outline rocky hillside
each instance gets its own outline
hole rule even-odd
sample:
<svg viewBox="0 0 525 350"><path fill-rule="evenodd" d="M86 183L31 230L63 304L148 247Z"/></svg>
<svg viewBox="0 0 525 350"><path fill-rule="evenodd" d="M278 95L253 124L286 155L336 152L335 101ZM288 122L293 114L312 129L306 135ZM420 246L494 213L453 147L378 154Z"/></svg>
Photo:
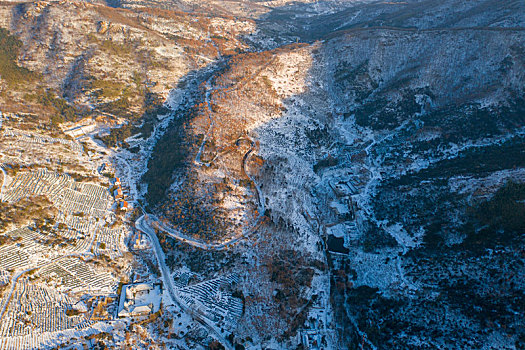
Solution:
<svg viewBox="0 0 525 350"><path fill-rule="evenodd" d="M173 276L190 276L194 283L229 274L240 276L234 295L243 301L242 315L227 340L246 348L377 349L417 348L522 349L525 339L523 328L525 187L525 30L523 2L487 0L332 1L126 1L1 3L0 100L5 111L40 113L46 130L58 133L68 123L89 117L106 127L97 137L113 149L118 175L132 186L136 201L158 218L158 236ZM188 335L186 344L204 344ZM27 117L33 127L42 121Z"/></svg>
<svg viewBox="0 0 525 350"><path fill-rule="evenodd" d="M388 2L371 0L355 1L333 1L313 2L307 5L297 2L273 9L257 19L258 25L258 34L267 35L267 41L275 44L292 40L309 41L322 39L340 31L355 28L385 27L423 29L488 27L499 28L519 28L524 26L523 12L525 7L522 1L507 1L503 2L495 0L463 1L440 1L424 0L392 1Z"/></svg>
<svg viewBox="0 0 525 350"><path fill-rule="evenodd" d="M378 3L356 5L339 13L347 21L335 28L325 19L340 17L306 16L287 23L312 22L305 35L290 27L285 35L325 39L312 45L290 46L232 59L219 75L202 86L201 100L188 116L185 135L196 142L173 176L176 180L166 198L179 198L181 192L191 188L192 203L202 203L215 222L226 223L202 234L207 240L239 233L232 227L249 228L262 196L268 231L279 238L285 231L297 252L308 253L327 264L330 271L334 329L340 330L336 347L371 347L386 348L424 346L478 348L484 345L512 348L524 340L519 324L523 266L519 253L523 243L521 233L523 167L524 63L522 18L514 13L521 3L457 2L436 3L427 1L382 5ZM241 138L255 141L259 160L248 167L253 177L246 176L239 166L247 149ZM267 16L258 29L271 36L270 26L277 29L276 12L288 19L292 7L284 7ZM172 224L194 225L183 212L173 220L173 200L161 205ZM262 251L268 242L258 241L257 250ZM463 11L449 12L457 4Z"/></svg>
<svg viewBox="0 0 525 350"><path fill-rule="evenodd" d="M204 67L221 55L227 55L247 47L238 40L238 35L252 31L253 23L224 17L197 15L151 8L130 9L116 9L102 5L78 2L1 3L0 10L3 21L2 26L8 30L7 34L17 38L20 43L15 59L17 65L34 73L30 83L25 84L24 79L19 79L15 88L13 83L3 80L2 98L5 104L4 111L31 112L44 110L49 118L56 123L77 121L81 117L101 117L106 119L110 126L128 124L125 128L108 136L105 141L112 146L139 131L149 136L158 110L170 92L188 72ZM138 129L133 126L141 124L142 128ZM70 109L69 114L63 109Z"/></svg>

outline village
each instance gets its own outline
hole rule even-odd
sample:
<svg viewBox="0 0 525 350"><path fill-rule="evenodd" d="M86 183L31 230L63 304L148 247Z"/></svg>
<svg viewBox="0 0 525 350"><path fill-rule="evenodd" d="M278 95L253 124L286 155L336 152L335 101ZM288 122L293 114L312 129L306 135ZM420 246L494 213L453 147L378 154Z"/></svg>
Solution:
<svg viewBox="0 0 525 350"><path fill-rule="evenodd" d="M0 245L0 348L6 349L47 348L71 338L91 337L97 334L97 329L110 329L120 322L126 324L146 319L161 312L162 303L174 304L181 303L179 310L188 310L190 315L209 320L211 332L220 328L233 329L243 310L242 300L232 296L229 286L237 282L237 276L228 276L191 285L179 282L169 281L174 286L175 300L165 295L165 275L162 280L148 269L132 269L133 253L152 254L153 245L149 236L133 228L128 221L135 211L135 204L129 196L130 190L115 174L116 170L104 152L104 148L96 145L85 133L85 127L75 128L70 140L16 129L18 116L3 114L0 136L3 146L0 150L0 165L2 172L1 205L12 205L26 198L45 197L53 207L52 215L42 224L36 225L31 218L21 222L8 225L0 235L5 238ZM50 148L54 151L46 164L38 163L47 153L45 148ZM198 325L174 333L181 338ZM67 160L72 168L66 174L64 167L56 166ZM80 174L71 171L75 162L79 164ZM18 158L17 149L23 149L24 157Z"/></svg>

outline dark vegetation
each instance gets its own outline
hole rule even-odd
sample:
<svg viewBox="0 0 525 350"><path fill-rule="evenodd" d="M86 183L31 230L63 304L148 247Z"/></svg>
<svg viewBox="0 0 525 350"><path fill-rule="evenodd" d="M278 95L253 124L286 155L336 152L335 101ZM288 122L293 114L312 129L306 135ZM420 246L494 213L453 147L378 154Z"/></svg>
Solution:
<svg viewBox="0 0 525 350"><path fill-rule="evenodd" d="M75 108L70 105L65 99L59 97L53 92L49 90L40 90L36 95L32 96L38 102L51 110L51 122L55 125L65 122L75 122L80 112Z"/></svg>
<svg viewBox="0 0 525 350"><path fill-rule="evenodd" d="M318 173L321 170L325 168L336 166L339 162L339 160L338 159L330 155L325 158L317 162L313 167L314 172Z"/></svg>
<svg viewBox="0 0 525 350"><path fill-rule="evenodd" d="M373 222L369 221L366 226L366 231L364 232L362 242L364 252L373 252L381 249L390 247L390 248L398 246L396 240L383 229L379 227Z"/></svg>
<svg viewBox="0 0 525 350"><path fill-rule="evenodd" d="M469 207L465 199L465 195L450 192L448 185L448 179L454 176L467 176L482 177L497 171L525 166L525 141L520 137L515 137L503 143L483 147L467 149L454 158L442 160L416 173L411 173L404 175L397 179L387 180L380 185L378 193L374 200L377 216L393 222L400 222L406 227L415 230L419 227L424 227L426 233L424 237L425 245L435 247L443 245L445 236L451 233L456 234L468 233L470 237L474 237L475 227L485 226L484 234L491 235L500 230L507 232L516 231L520 226L519 215L523 215L523 209L520 209L519 202L507 201L505 205L500 197L504 195L509 196L509 190L505 187L494 197L498 204L484 204L479 207ZM462 215L460 220L456 222L449 220L453 213ZM520 185L508 185L518 196ZM487 238L482 240L477 239L473 241L487 242ZM505 210L500 213L496 210Z"/></svg>
<svg viewBox="0 0 525 350"><path fill-rule="evenodd" d="M81 313L77 310L73 309L68 309L66 310L66 314L68 317L77 316Z"/></svg>
<svg viewBox="0 0 525 350"><path fill-rule="evenodd" d="M415 113L420 111L421 107L416 102L413 91L404 91L400 102L394 104L389 102L388 98L381 98L362 104L355 112L355 120L358 125L370 127L375 130L388 129L393 129L399 126L405 118L413 116Z"/></svg>
<svg viewBox="0 0 525 350"><path fill-rule="evenodd" d="M170 268L175 269L186 266L193 272L200 274L206 273L211 274L223 271L229 267L238 256L238 254L232 254L228 255L221 251L204 251L179 242L161 233L159 234L161 245L167 256L166 261L167 264Z"/></svg>
<svg viewBox="0 0 525 350"><path fill-rule="evenodd" d="M521 242L525 234L525 184L519 183L509 182L498 190L491 199L473 206L468 209L472 219L463 227L467 237L462 246L468 249L483 248L493 248L497 246L505 246L513 244L513 242Z"/></svg>
<svg viewBox="0 0 525 350"><path fill-rule="evenodd" d="M390 182L392 186L411 185L423 181L438 178L445 179L454 176L462 175L465 176L482 176L497 171L525 166L525 138L516 135L515 137L501 144L496 144L484 147L473 147L462 152L456 158L447 159L434 163L427 168L415 173L410 173Z"/></svg>
<svg viewBox="0 0 525 350"><path fill-rule="evenodd" d="M0 246L17 242L22 240L22 237L18 236L19 237L13 237L5 235L0 235Z"/></svg>
<svg viewBox="0 0 525 350"><path fill-rule="evenodd" d="M195 236L206 241L212 241L224 236L228 231L228 226L220 215L224 212L219 208L209 205L204 201L203 196L208 197L213 195L206 186L200 187L198 183L191 174L184 182L184 188L170 195L170 201L163 204L161 208L168 225L172 225L176 227L184 234L188 236Z"/></svg>
<svg viewBox="0 0 525 350"><path fill-rule="evenodd" d="M351 280L356 276L350 266L347 260L343 260L343 265L341 269L335 271L331 259L329 258L330 269L334 271L330 275L330 304L336 306L334 309L334 318L337 322L339 326L338 332L341 339L350 349L357 349L358 342L361 341L349 316L349 309L346 304L347 296L349 297L354 292ZM371 289L367 287L359 287L362 288ZM355 302L359 302L357 299Z"/></svg>
<svg viewBox="0 0 525 350"><path fill-rule="evenodd" d="M422 170L386 180L379 186L374 203L377 218L401 223L411 232L421 227L425 228L424 244L401 257L407 276L434 291L439 297L435 300L422 290L420 296L410 299L400 296L390 299L367 287L349 288L343 293L338 292L348 285L342 277L332 276L332 303L340 304L344 293L346 309L353 315L360 315L357 319L359 327L374 344L381 344L386 347L408 347L396 334L416 334L420 337L429 338L443 337L446 343L454 346L474 348L481 347L487 334L497 330L519 344L525 337L520 327L524 286L519 277L524 272L520 254L524 243L525 221L525 184L510 182L498 189L494 194L476 192L473 202L467 202L467 195L451 192L448 182L454 176L481 178L498 171L525 167L525 142L522 136L515 136L502 142L487 146L467 148L457 156L434 163ZM414 130L404 130L392 141L378 152L384 152L393 166L402 164L405 151L426 155L450 143L459 143L487 137L497 137L524 125L524 103L519 99L507 106L489 110L474 106L452 107L421 116L427 129L439 135L431 140L414 142L410 138ZM350 323L345 313L336 308L335 312L341 323ZM371 241L365 245L376 249L383 244L370 234ZM458 317L469 319L469 326L464 328L458 325ZM358 347L362 340L353 338L353 343ZM462 238L448 241L449 236ZM489 199L479 200L481 194ZM352 334L349 328L345 334Z"/></svg>
<svg viewBox="0 0 525 350"><path fill-rule="evenodd" d="M425 244L435 246L443 243L442 230L454 230L455 224L449 218L453 212L466 212L465 196L449 192L446 179L435 179L425 183L414 182L410 185L399 185L394 180L386 182L380 185L377 195L373 200L376 214L379 219L385 219L391 222L400 222L409 232L416 231L421 227L425 228L426 233L424 237ZM382 247L395 245L394 241L390 240L381 229L371 225L368 233L365 237L363 243L365 250L372 250Z"/></svg>
<svg viewBox="0 0 525 350"><path fill-rule="evenodd" d="M22 42L13 36L9 34L9 31L3 28L0 28L0 78L6 81L9 87L15 87L21 83L29 83L37 78L37 74L34 73L25 68L18 66L16 62L22 45Z"/></svg>
<svg viewBox="0 0 525 350"><path fill-rule="evenodd" d="M482 225L487 226L492 229L515 233L525 234L525 184L510 182L497 191L492 198L485 202L479 204L474 210L474 216Z"/></svg>
<svg viewBox="0 0 525 350"><path fill-rule="evenodd" d="M18 164L8 163L4 163L2 167L4 169L8 176L14 177L20 170L21 166Z"/></svg>
<svg viewBox="0 0 525 350"><path fill-rule="evenodd" d="M198 111L197 107L195 106L183 112L178 117L173 119L164 135L158 140L154 148L152 157L148 163L148 170L142 178L143 182L148 184L148 190L146 196L147 201L150 206L154 207L160 203L172 183L172 178L174 171L182 168L186 160L189 155L189 151L193 142L187 139L189 133L185 132L188 127L187 121L193 117Z"/></svg>
<svg viewBox="0 0 525 350"><path fill-rule="evenodd" d="M278 252L266 266L270 275L270 280L279 284L280 286L274 297L278 303L279 315L282 319L289 320L289 327L283 336L285 338L295 335L298 328L302 326L306 320L307 312L307 306L312 302L301 295L303 290L311 286L311 282L315 271L310 265L307 258L294 250L284 250Z"/></svg>
<svg viewBox="0 0 525 350"><path fill-rule="evenodd" d="M501 255L490 260L487 256L479 257L467 257L460 251L449 250L436 253L424 249L410 254L405 263L405 269L416 278L430 285L438 297L429 297L427 293L411 298L407 298L402 295L387 297L381 294L378 289L365 286L354 288L339 277L336 270L333 277L332 297L339 295L336 302L343 303L340 291L346 286L344 301L345 309L352 315L357 315L356 320L360 330L366 334L366 339L385 348L411 348L410 344L404 342L412 336L424 338L435 337L441 338L445 347L480 348L493 331L501 332L518 343L523 337L518 310L523 302L522 285L519 287L519 275L523 270L523 265L516 264L517 259L507 255ZM348 327L344 335L350 342L351 348L360 349L364 342L362 337L352 336L352 325L344 312L335 310L343 327ZM469 318L468 327L462 326L457 317ZM398 337L401 332L408 337Z"/></svg>
<svg viewBox="0 0 525 350"><path fill-rule="evenodd" d="M109 135L101 136L97 136L107 147L114 147L119 145L128 147L124 140L136 134L141 134L141 137L146 138L150 136L153 131L157 116L169 113L169 109L163 105L162 99L158 95L147 90L144 94L144 98L143 107L144 111L142 115L130 112L132 105L126 89L123 95L115 101L106 103L100 107L101 110L118 116L125 116L129 123L117 128L111 129ZM116 92L104 92L108 94L118 93Z"/></svg>
<svg viewBox="0 0 525 350"><path fill-rule="evenodd" d="M453 198L445 199L452 194L431 186L418 197L400 203L400 208L412 202L417 206L423 202L423 197L428 197L429 203L415 211L409 208L406 212L398 211L400 221L417 214L427 221L424 245L407 253L402 259L407 276L438 293L437 299L428 297L426 293L413 300L402 297L387 298L379 294L377 290L366 287L352 288L342 276L347 276L348 272L341 274L335 271L333 275L334 297L346 287L346 307L351 314L358 315L357 321L361 331L365 332L372 343L393 347L392 339L397 339L395 346L406 346L396 335L400 332L407 334L416 334L420 337L437 337L437 331L447 344L464 347L481 347L486 336L494 330L502 332L518 344L525 336L519 325L524 286L520 277L525 269L519 253L524 244L525 220L525 184L509 182L497 190L489 199L475 202L470 205ZM449 225L451 209L439 211L438 206L448 207L447 202L465 206L464 217L465 224L454 228ZM445 238L450 230L457 230L465 236L463 242L455 245L445 245ZM462 327L456 317L469 318L469 327ZM432 200L439 206L431 205ZM392 197L389 201L399 201ZM423 191L421 185L417 191ZM345 315L339 315L343 321Z"/></svg>
<svg viewBox="0 0 525 350"><path fill-rule="evenodd" d="M130 55L132 52L130 45L122 44L109 39L107 39L100 42L100 48L106 51L110 54L112 55L125 56Z"/></svg>
<svg viewBox="0 0 525 350"><path fill-rule="evenodd" d="M481 138L498 136L525 125L525 100L521 97L501 106L489 108L483 108L477 105L465 105L461 106L451 105L432 111L421 116L420 119L424 122L426 127L437 128L442 132L444 139L448 142L462 142Z"/></svg>

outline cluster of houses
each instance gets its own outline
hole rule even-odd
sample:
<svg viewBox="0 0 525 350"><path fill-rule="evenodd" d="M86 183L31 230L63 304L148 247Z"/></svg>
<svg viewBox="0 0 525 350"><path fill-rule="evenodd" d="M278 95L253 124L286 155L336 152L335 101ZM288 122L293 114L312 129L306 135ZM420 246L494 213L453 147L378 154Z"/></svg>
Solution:
<svg viewBox="0 0 525 350"><path fill-rule="evenodd" d="M122 210L129 210L129 204L125 199L126 195L124 193L122 189L122 183L120 182L120 178L116 177L111 180L110 188L111 193L115 199L119 204L119 208ZM98 172L101 174L108 170L110 166L106 163L102 163L102 165L98 167Z"/></svg>
<svg viewBox="0 0 525 350"><path fill-rule="evenodd" d="M131 235L130 243L131 242L132 250L141 250L150 249L151 247L150 243L146 235L138 231Z"/></svg>
<svg viewBox="0 0 525 350"><path fill-rule="evenodd" d="M118 317L124 317L145 316L158 311L160 307L160 304L162 291L160 283L138 283L123 286L118 309Z"/></svg>
<svg viewBox="0 0 525 350"><path fill-rule="evenodd" d="M120 178L116 177L113 180L113 195L115 199L115 200L119 202L119 208L124 211L128 210L129 206L127 201L125 200L125 196L122 189Z"/></svg>

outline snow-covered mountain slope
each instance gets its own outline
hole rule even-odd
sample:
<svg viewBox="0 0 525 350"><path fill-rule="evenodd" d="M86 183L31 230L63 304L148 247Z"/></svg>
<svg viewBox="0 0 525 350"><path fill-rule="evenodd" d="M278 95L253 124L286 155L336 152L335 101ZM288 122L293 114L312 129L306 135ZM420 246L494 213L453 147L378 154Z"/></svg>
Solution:
<svg viewBox="0 0 525 350"><path fill-rule="evenodd" d="M87 2L0 3L0 23L22 41L16 42L5 31L0 33L19 55L4 55L11 75L1 79L0 100L10 112L41 111L43 119L10 117L7 126L47 130L60 134L58 116L75 120L88 116L103 143L90 143L103 162L113 162L115 173L127 186L134 213L119 213L125 227L134 227L152 239L138 235L130 244L142 251L128 257L134 264L128 275L162 279L175 305L163 306L163 313L134 335L130 325L123 339L110 340L114 344L132 343L140 335L160 347L215 347L261 349L521 348L525 340L523 328L525 187L525 30L523 1L472 0L335 1L192 1L114 0ZM13 77L26 76L27 82L18 85ZM59 162L54 168L70 171Z"/></svg>
<svg viewBox="0 0 525 350"><path fill-rule="evenodd" d="M502 16L496 22L480 3L446 2L466 7L464 14L433 2L398 4L407 12L425 8L425 13L436 18L443 12L450 15L437 24L413 13L402 20L405 26L416 22L421 29L380 27L340 30L311 45L295 45L229 60L226 70L203 87L202 105L196 108L185 129L202 147L188 149L187 167L174 173L178 182L167 198L188 189L181 180L193 176L191 191L195 203L203 203L218 221L232 214L225 203L237 203L237 208L259 208L258 199L262 197L270 232L278 237L285 231L294 242L294 250L325 260L331 277L332 323L341 330L333 346L342 348L363 343L380 348L423 346L444 348L458 344L462 347L500 346L513 348L523 336L519 328L519 295L524 287L517 277L523 270L515 249L522 244L518 226L502 225L501 220L519 221L522 209L510 214L496 210L491 200L518 207L522 189L518 184L516 199L508 198L508 181L523 182L524 53L519 44L525 40L519 17L508 11L519 3L510 3L493 8ZM259 162L250 167L260 194L238 166L247 149L236 141L244 137L256 142ZM386 19L396 18L391 10L374 3ZM239 227L249 227L254 221L246 213ZM248 239L257 242L257 250L265 245L255 235ZM494 221L484 219L480 213L488 210ZM226 191L217 186L220 182L236 189ZM203 191L212 182L216 190ZM508 280L501 281L498 274L507 274ZM457 183L472 182L458 189ZM493 290L506 290L496 297ZM232 235L225 228L220 235ZM254 261L240 259L250 266Z"/></svg>

